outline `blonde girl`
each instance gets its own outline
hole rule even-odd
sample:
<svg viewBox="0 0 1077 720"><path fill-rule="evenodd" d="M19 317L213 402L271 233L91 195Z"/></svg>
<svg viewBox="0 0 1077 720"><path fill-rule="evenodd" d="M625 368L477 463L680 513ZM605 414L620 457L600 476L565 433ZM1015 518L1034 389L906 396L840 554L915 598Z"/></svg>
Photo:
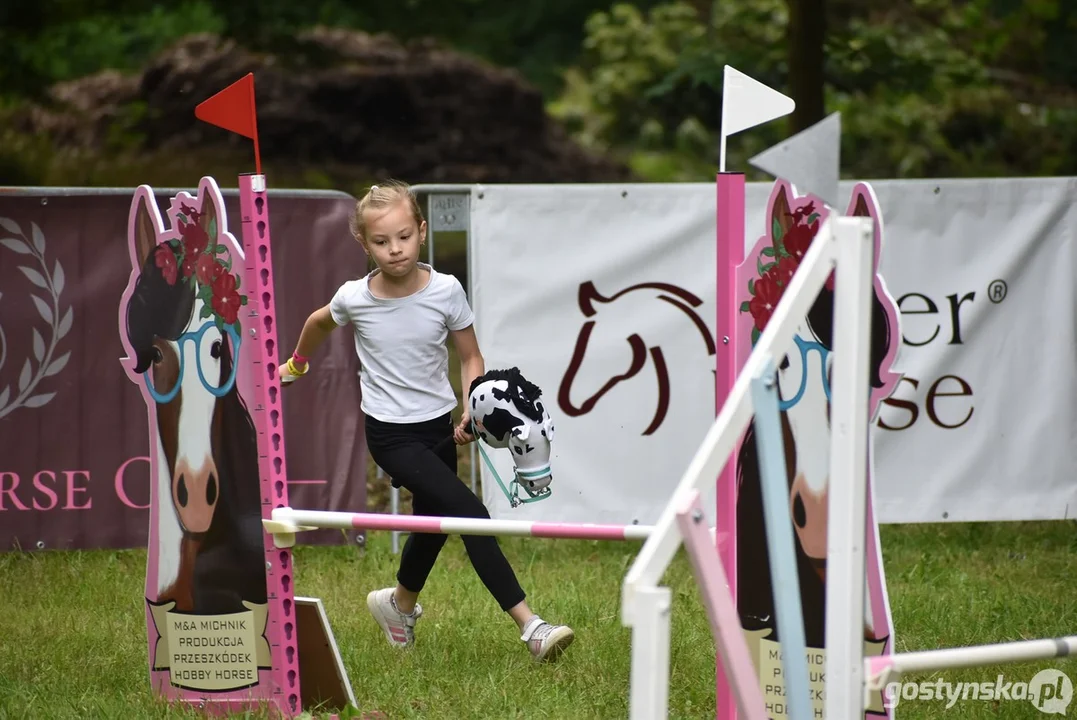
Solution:
<svg viewBox="0 0 1077 720"><path fill-rule="evenodd" d="M412 493L415 515L490 518L481 500L458 478L456 448L444 439L452 436L457 446L473 442L467 405L455 428L450 417L458 402L449 380L447 340L450 335L461 362L461 387L466 388L486 370L474 331L472 312L462 286L453 275L440 273L418 259L428 229L412 190L403 182L376 185L358 202L352 224L353 235L377 267L364 277L342 284L328 304L316 310L307 318L292 356L278 369L282 382L288 385L309 372L309 359L335 328L351 325L361 366L361 391L367 443L372 458L392 479ZM476 573L503 610L516 622L522 639L536 660L554 660L575 639L569 626L548 624L527 606L525 594L494 536L461 536ZM423 611L417 599L448 536L441 534L411 533L402 551L396 586L370 592L366 605L392 645L404 647L414 644L414 628Z"/></svg>

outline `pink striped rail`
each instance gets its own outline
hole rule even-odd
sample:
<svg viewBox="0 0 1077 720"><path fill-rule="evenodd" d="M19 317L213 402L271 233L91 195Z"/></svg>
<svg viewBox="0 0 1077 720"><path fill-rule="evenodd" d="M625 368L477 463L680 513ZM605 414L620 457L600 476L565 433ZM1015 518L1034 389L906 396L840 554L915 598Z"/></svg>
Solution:
<svg viewBox="0 0 1077 720"><path fill-rule="evenodd" d="M399 515L305 510L298 510L285 507L272 510L272 523L265 523L269 532L293 532L311 529L360 529L465 535L517 536L588 540L613 540L617 541L644 540L651 534L654 526L632 525L606 525L583 523L550 523L514 520Z"/></svg>

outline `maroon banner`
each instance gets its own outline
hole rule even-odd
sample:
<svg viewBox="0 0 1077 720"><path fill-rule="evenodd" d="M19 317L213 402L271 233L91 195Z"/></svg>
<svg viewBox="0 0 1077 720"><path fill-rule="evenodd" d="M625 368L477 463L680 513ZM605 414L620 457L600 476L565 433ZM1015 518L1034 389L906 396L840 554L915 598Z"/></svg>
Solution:
<svg viewBox="0 0 1077 720"><path fill-rule="evenodd" d="M120 302L130 271L127 246L127 223L134 189L37 189L0 189L0 550L116 548L146 547L148 541L149 453L145 405L138 389L127 378L119 361L125 352L116 328ZM350 332L335 333L313 360L315 370L301 388L289 389L283 401L290 502L294 508L365 511L367 454L360 406L359 367ZM343 192L269 190L271 232L280 358L290 352L310 311L327 302L340 284L365 274L366 258L349 233L348 220L356 200ZM239 200L236 188L223 188L229 225L239 237ZM341 543L345 538L336 531L316 531L303 533L304 544ZM155 199L163 214L177 189L155 187ZM217 182L231 186L236 180L225 177Z"/></svg>

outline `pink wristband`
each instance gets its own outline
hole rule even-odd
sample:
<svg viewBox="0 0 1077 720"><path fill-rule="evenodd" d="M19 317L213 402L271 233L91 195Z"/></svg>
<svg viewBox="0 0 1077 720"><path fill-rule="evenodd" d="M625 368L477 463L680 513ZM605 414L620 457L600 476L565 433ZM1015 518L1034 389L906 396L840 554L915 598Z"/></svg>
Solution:
<svg viewBox="0 0 1077 720"><path fill-rule="evenodd" d="M308 364L308 358L299 355L294 351L292 357L294 361L301 365L305 365Z"/></svg>

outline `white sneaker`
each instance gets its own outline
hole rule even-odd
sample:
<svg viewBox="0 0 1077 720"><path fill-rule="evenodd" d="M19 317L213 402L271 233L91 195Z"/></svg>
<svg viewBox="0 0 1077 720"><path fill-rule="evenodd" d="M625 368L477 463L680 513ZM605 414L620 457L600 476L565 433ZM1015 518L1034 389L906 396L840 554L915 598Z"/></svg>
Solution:
<svg viewBox="0 0 1077 720"><path fill-rule="evenodd" d="M414 629L416 621L422 614L421 604L417 603L411 614L402 613L396 606L393 587L370 592L367 597L368 608L376 621L385 633L391 645L399 647L407 647L414 644Z"/></svg>
<svg viewBox="0 0 1077 720"><path fill-rule="evenodd" d="M557 659L574 640L574 633L570 627L562 625L552 625L535 615L525 626L521 639L526 643L532 655L536 661L552 661Z"/></svg>

